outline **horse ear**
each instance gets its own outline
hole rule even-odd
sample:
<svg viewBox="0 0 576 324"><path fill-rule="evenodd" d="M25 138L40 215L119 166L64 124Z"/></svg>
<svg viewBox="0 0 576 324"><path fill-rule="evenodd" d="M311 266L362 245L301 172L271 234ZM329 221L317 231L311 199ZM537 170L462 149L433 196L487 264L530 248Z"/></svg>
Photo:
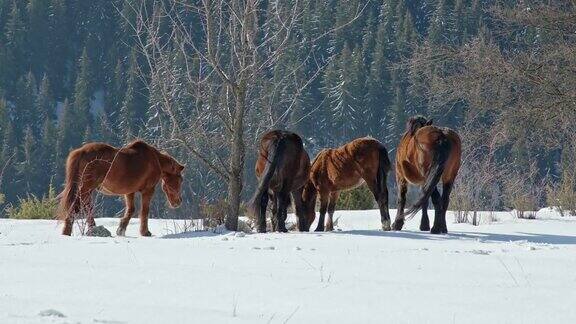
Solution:
<svg viewBox="0 0 576 324"><path fill-rule="evenodd" d="M177 166L178 171L181 172L185 169L185 165L181 165L179 163Z"/></svg>
<svg viewBox="0 0 576 324"><path fill-rule="evenodd" d="M431 119L425 124L428 126L432 125L433 121L433 119Z"/></svg>

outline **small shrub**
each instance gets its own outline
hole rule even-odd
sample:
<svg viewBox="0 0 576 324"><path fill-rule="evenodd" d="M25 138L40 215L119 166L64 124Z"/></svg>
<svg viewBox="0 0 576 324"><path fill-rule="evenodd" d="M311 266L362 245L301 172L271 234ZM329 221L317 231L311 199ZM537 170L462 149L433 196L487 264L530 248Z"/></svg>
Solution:
<svg viewBox="0 0 576 324"><path fill-rule="evenodd" d="M204 221L204 228L215 228L225 223L225 219L227 207L227 203L223 200L219 200L214 203L210 203L204 202L200 203L200 211L201 217Z"/></svg>
<svg viewBox="0 0 576 324"><path fill-rule="evenodd" d="M373 209L375 205L375 199L372 193L366 185L363 185L359 187L352 190L342 192L337 203L336 210L362 210Z"/></svg>
<svg viewBox="0 0 576 324"><path fill-rule="evenodd" d="M504 184L505 185L504 192L506 199L508 205L513 208L517 218L528 219L535 219L539 203L544 193L544 180L537 180L537 169L535 164L532 164L525 174L518 171L510 173Z"/></svg>
<svg viewBox="0 0 576 324"><path fill-rule="evenodd" d="M564 216L566 211L572 216L576 216L576 172L571 170L564 171L560 180L556 185L548 188L547 199L548 206L556 206L559 213Z"/></svg>
<svg viewBox="0 0 576 324"><path fill-rule="evenodd" d="M40 199L34 195L30 195L25 199L20 199L17 206L8 207L7 212L8 217L14 219L54 219L58 205L54 189L51 185L47 196L43 197Z"/></svg>
<svg viewBox="0 0 576 324"><path fill-rule="evenodd" d="M203 221L202 228L206 230L215 229L220 227L224 228L227 206L226 200L221 199L213 203L201 202L200 205L200 216ZM253 221L247 212L247 209L245 205L240 205L240 214L243 214L247 216L246 222L241 219L238 220L238 231L248 233L252 232L253 226Z"/></svg>

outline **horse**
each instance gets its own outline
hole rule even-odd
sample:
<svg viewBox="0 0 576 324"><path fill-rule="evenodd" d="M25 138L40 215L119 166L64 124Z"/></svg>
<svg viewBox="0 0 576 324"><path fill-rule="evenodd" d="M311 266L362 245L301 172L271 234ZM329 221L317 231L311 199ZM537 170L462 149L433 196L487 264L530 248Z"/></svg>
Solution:
<svg viewBox="0 0 576 324"><path fill-rule="evenodd" d="M151 236L148 226L148 217L150 202L153 196L157 183L162 182L162 187L171 208L178 208L182 201L181 195L182 177L183 166L171 156L142 141L137 140L120 149L104 143L89 143L70 152L67 158L65 188L59 196L60 202L58 218L64 222L63 235L71 235L75 215L81 213L87 215L88 234L94 228L95 223L92 211L92 193L96 190L108 195L123 195L125 202L125 212L120 221L116 234L120 236L124 236L129 221L135 211L134 199L137 192L141 192L140 231L141 236Z"/></svg>
<svg viewBox="0 0 576 324"><path fill-rule="evenodd" d="M338 148L332 149L324 149L317 155L312 164L309 180L305 188L304 199L306 203L313 201L317 193L320 197L320 215L316 231L333 231L333 216L340 191L353 189L366 183L378 204L380 212L382 228L385 232L390 230L390 219L388 204L387 173L391 170L391 165L386 148L376 139L369 137L356 139ZM324 224L326 212L328 212L328 219L325 226Z"/></svg>
<svg viewBox="0 0 576 324"><path fill-rule="evenodd" d="M448 128L441 128L432 125L433 120L428 120L422 116L410 117L407 123L406 130L401 139L396 154L396 175L398 190L398 210L393 226L393 230L402 230L406 214L410 219L420 209L422 209L422 216L419 230L426 231L430 230L434 234L447 233L446 218L446 213L449 203L449 197L456 177L460 168L462 148L460 137L456 132ZM409 183L420 186L423 192L415 204L405 212L407 185ZM435 211L434 224L431 230L427 212L428 202L431 196ZM441 179L443 185L442 196L438 191L437 186Z"/></svg>
<svg viewBox="0 0 576 324"><path fill-rule="evenodd" d="M296 133L280 130L272 130L264 134L261 139L255 169L256 175L259 180L258 186L249 204L249 211L257 218L257 230L261 233L266 232L266 211L269 200L272 204L272 220L273 230L280 232L287 232L285 224L287 213L287 208L290 203L290 195L294 202L296 215L298 219L298 230L303 231L308 231L310 226L310 211L304 207L302 199L303 188L307 181L310 169L310 158L303 146L302 139ZM312 207L312 216L314 213L314 207Z"/></svg>

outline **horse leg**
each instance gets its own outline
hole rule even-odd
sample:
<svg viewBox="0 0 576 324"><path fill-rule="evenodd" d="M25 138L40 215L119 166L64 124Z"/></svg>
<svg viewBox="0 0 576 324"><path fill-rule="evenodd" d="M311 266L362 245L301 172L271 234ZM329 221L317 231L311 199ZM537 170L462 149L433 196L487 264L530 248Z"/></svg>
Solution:
<svg viewBox="0 0 576 324"><path fill-rule="evenodd" d="M324 231L324 225L325 217L329 200L329 193L325 192L320 192L320 213L318 222L317 227L314 231L319 232Z"/></svg>
<svg viewBox="0 0 576 324"><path fill-rule="evenodd" d="M451 191L453 186L453 182L448 182L443 184L443 188L441 200L441 220L440 227L441 233L447 233L446 215L449 205Z"/></svg>
<svg viewBox="0 0 576 324"><path fill-rule="evenodd" d="M118 227L116 233L119 236L125 236L126 229L133 214L135 210L134 200L135 196L135 193L131 193L124 196L125 204L125 210L124 215L120 220L119 226Z"/></svg>
<svg viewBox="0 0 576 324"><path fill-rule="evenodd" d="M398 185L398 205L397 214L394 222L392 226L392 230L401 230L404 224L404 216L403 214L406 201L407 183L405 179L397 179Z"/></svg>
<svg viewBox="0 0 576 324"><path fill-rule="evenodd" d="M277 224L277 228L276 231L281 232L288 232L286 228L285 223L287 216L287 210L289 202L289 194L284 192L281 192L277 194L277 205L278 210L276 220Z"/></svg>
<svg viewBox="0 0 576 324"><path fill-rule="evenodd" d="M143 236L150 236L152 235L148 227L148 216L150 203L154 193L155 188L154 187L141 191L141 196L142 200L141 204L140 223L140 234Z"/></svg>
<svg viewBox="0 0 576 324"><path fill-rule="evenodd" d="M269 197L269 201L271 204L271 209L272 215L270 218L272 227L272 231L277 231L278 229L278 222L277 220L279 216L278 215L278 210L279 212L277 198L275 194L270 194Z"/></svg>
<svg viewBox="0 0 576 324"><path fill-rule="evenodd" d="M258 217L257 221L258 223L258 232L261 233L265 233L266 231L266 217L267 207L269 199L269 195L265 193L264 193L259 204Z"/></svg>
<svg viewBox="0 0 576 324"><path fill-rule="evenodd" d="M88 235L92 235L93 228L96 226L93 213L92 194L92 190L86 190L81 193L80 198L81 212L86 218L86 226L87 226L85 234Z"/></svg>
<svg viewBox="0 0 576 324"><path fill-rule="evenodd" d="M381 217L381 223L383 231L390 231L391 227L391 223L389 211L388 200L388 190L386 186L384 186L384 191L380 192L379 186L376 182L367 181L365 178L365 182L369 185L368 186L378 204L379 209Z"/></svg>
<svg viewBox="0 0 576 324"><path fill-rule="evenodd" d="M337 192L332 192L330 195L329 201L327 209L328 215L328 217L325 230L328 231L333 231L333 215L335 211L336 204L338 200L339 196L339 192L335 191Z"/></svg>
<svg viewBox="0 0 576 324"><path fill-rule="evenodd" d="M304 204L302 198L302 196L303 188L300 188L291 193L292 199L294 200L295 212L297 218L298 224L298 228L300 232L307 232L309 229L310 224L308 224L308 222L304 213Z"/></svg>
<svg viewBox="0 0 576 324"><path fill-rule="evenodd" d="M74 218L74 213L72 212L68 212L67 218L65 220L64 227L62 233L64 235L71 236L73 228Z"/></svg>
<svg viewBox="0 0 576 324"><path fill-rule="evenodd" d="M428 213L429 200L427 199L422 205L422 213L420 225L420 231L429 231L430 229L430 225Z"/></svg>
<svg viewBox="0 0 576 324"><path fill-rule="evenodd" d="M442 211L441 202L441 197L439 192L437 188L435 188L431 196L432 202L434 206L435 212L434 221L434 225L431 230L431 233L436 234L440 233L440 229L441 209Z"/></svg>

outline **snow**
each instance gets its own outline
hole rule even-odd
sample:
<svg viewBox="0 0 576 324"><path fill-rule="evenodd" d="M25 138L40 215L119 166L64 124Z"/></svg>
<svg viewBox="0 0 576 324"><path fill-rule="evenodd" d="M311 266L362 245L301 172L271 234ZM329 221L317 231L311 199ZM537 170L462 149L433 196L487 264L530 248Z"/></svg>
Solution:
<svg viewBox="0 0 576 324"><path fill-rule="evenodd" d="M576 217L560 217L552 210L540 210L535 220L514 219L510 213L494 213L498 222L476 226L465 224L449 224L449 235L433 235L418 231L419 216L410 221L402 232L381 232L378 211L337 211L338 231L327 233L254 234L195 232L174 234L175 220L150 220L150 228L156 237L146 238L137 236L138 220L133 218L125 237L64 237L59 235L60 227L55 221L0 220L0 323L387 323L575 323L576 313ZM119 219L105 218L96 221L114 233Z"/></svg>

